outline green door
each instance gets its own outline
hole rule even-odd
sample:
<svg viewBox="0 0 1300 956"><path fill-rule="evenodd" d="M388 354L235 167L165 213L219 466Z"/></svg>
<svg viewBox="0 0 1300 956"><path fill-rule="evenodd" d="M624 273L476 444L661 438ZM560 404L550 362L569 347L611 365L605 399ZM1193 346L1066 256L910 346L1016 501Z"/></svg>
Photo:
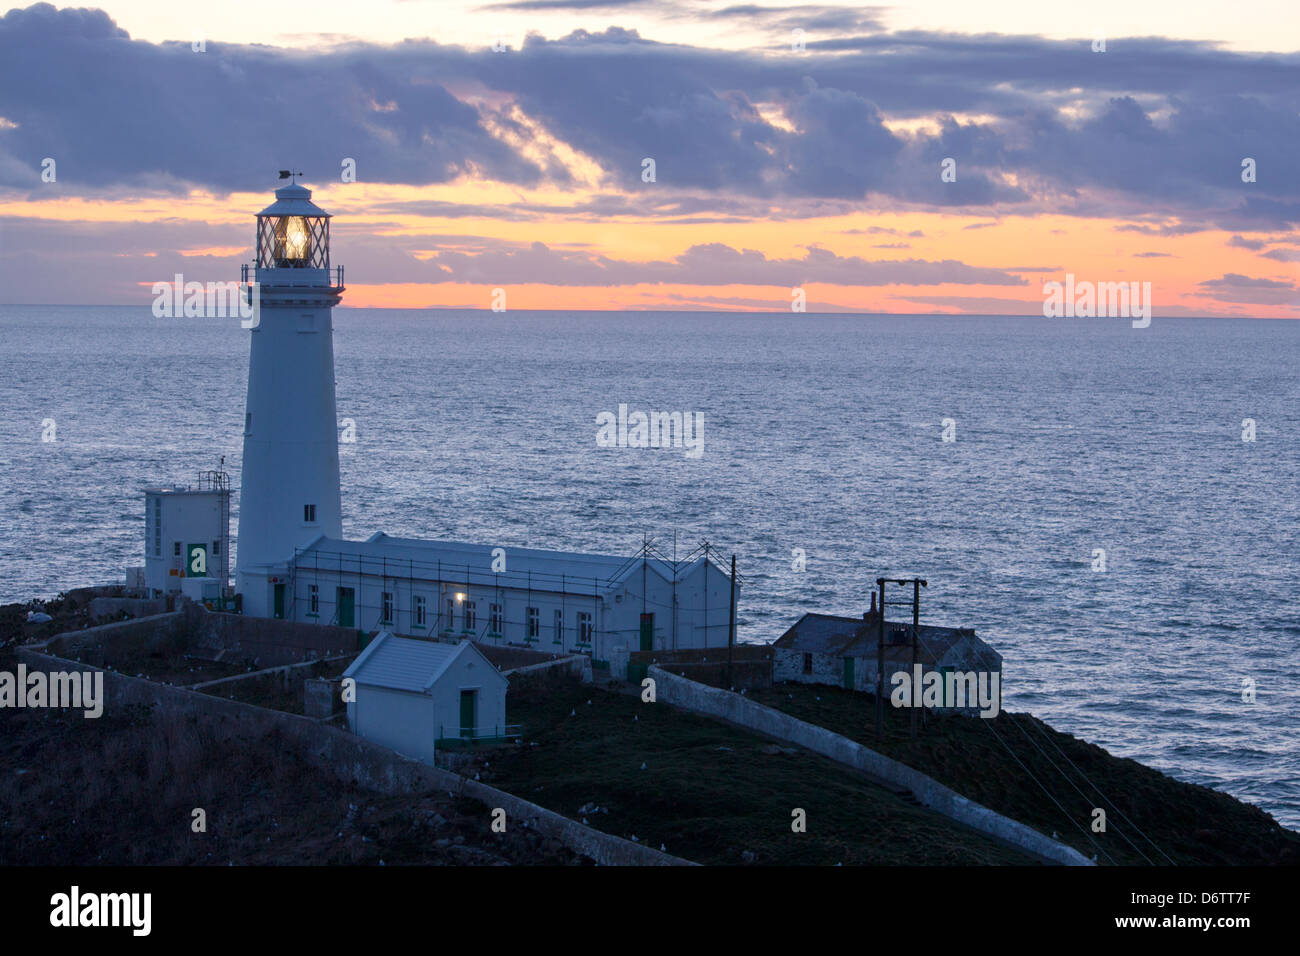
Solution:
<svg viewBox="0 0 1300 956"><path fill-rule="evenodd" d="M854 661L853 657L845 657L843 660L843 681L845 689L854 690Z"/></svg>
<svg viewBox="0 0 1300 956"><path fill-rule="evenodd" d="M274 617L278 619L283 619L285 610L285 585L278 583L274 585Z"/></svg>
<svg viewBox="0 0 1300 956"><path fill-rule="evenodd" d="M460 712L461 738L472 739L475 725L475 691L462 689L460 699Z"/></svg>
<svg viewBox="0 0 1300 956"><path fill-rule="evenodd" d="M653 651L653 621L654 617L653 613L643 613L640 617L640 640L639 651Z"/></svg>
<svg viewBox="0 0 1300 956"><path fill-rule="evenodd" d="M355 627L355 596L353 588L345 587L337 587L336 599L338 625L344 627Z"/></svg>

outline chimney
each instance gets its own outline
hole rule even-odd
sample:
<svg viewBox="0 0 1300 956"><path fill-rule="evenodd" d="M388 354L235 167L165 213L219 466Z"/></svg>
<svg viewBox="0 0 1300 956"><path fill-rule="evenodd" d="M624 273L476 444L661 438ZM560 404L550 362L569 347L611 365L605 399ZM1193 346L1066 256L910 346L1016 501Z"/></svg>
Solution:
<svg viewBox="0 0 1300 956"><path fill-rule="evenodd" d="M864 620L870 620L877 615L876 592L872 590L871 597L871 603L870 610L863 615Z"/></svg>

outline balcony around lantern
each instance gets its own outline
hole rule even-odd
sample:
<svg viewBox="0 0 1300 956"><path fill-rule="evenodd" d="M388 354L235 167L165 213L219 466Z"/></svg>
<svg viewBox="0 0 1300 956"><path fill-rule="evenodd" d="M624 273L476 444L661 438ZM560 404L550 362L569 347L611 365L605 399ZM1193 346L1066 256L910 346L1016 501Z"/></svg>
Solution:
<svg viewBox="0 0 1300 956"><path fill-rule="evenodd" d="M265 286L285 287L322 288L335 292L344 292L344 266L338 265L328 268L301 268L289 269L260 267L257 262L241 264L241 282L246 285L255 280Z"/></svg>
<svg viewBox="0 0 1300 956"><path fill-rule="evenodd" d="M344 266L338 265L328 268L264 268L255 262L241 264L241 285L246 290L245 299L255 280L262 291L262 304L268 305L308 299L316 300L316 304L336 305L345 289ZM320 299L329 300L321 304Z"/></svg>

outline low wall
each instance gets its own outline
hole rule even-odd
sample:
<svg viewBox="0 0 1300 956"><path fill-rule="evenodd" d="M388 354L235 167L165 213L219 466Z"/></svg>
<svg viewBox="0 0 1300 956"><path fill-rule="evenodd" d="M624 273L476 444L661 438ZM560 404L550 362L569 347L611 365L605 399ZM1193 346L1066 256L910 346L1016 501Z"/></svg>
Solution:
<svg viewBox="0 0 1300 956"><path fill-rule="evenodd" d="M723 646L710 648L686 648L670 650L642 651L630 651L630 657L632 661L650 664L708 664L725 663L728 659L728 647ZM747 662L770 661L773 657L773 646L766 644L734 644L729 655L734 663Z"/></svg>
<svg viewBox="0 0 1300 956"><path fill-rule="evenodd" d="M180 612L172 612L101 625L77 631L68 631L51 638L44 646L53 654L65 657L76 655L89 664L100 667L122 656L168 647L179 649L186 644L186 628Z"/></svg>
<svg viewBox="0 0 1300 956"><path fill-rule="evenodd" d="M744 689L768 687L773 683L773 650L771 645L733 645L730 654L731 663L728 665L728 648L699 648L630 652L629 659L632 664L657 665L694 681L717 687Z"/></svg>
<svg viewBox="0 0 1300 956"><path fill-rule="evenodd" d="M667 663L659 666L671 668L672 672L693 681L720 688L748 689L770 687L773 683L773 674L771 661L736 661L730 666L724 661L720 663Z"/></svg>
<svg viewBox="0 0 1300 956"><path fill-rule="evenodd" d="M338 778L384 794L421 793L436 789L464 795L490 808L505 808L508 821L516 825L525 821L539 832L563 842L569 848L603 865L691 865L686 861L585 826L514 795L409 758L347 732L306 718L115 673L104 672L104 708L146 704L163 716L200 715L214 732L234 737L278 731L310 763ZM54 671L91 671L99 669L42 652L44 645L16 647L16 653L30 668Z"/></svg>
<svg viewBox="0 0 1300 956"><path fill-rule="evenodd" d="M191 636L195 654L202 653L215 659L236 659L251 658L259 667L270 667L359 652L360 646L360 632L353 628L305 623L285 620L210 612L201 605L189 601L181 611Z"/></svg>
<svg viewBox="0 0 1300 956"><path fill-rule="evenodd" d="M549 670L555 670L566 671L575 677L586 682L591 682L591 666L590 659L584 655L574 655L554 660L523 666L501 671L503 676L507 676L522 674L532 674Z"/></svg>
<svg viewBox="0 0 1300 956"><path fill-rule="evenodd" d="M474 641L474 645L496 668L504 673L510 670L517 670L531 665L563 659L567 659L570 655L563 653L557 653L512 645L497 645L484 642Z"/></svg>
<svg viewBox="0 0 1300 956"><path fill-rule="evenodd" d="M49 652L61 656L77 656L98 668L115 662L113 658L155 650L177 651L214 660L242 661L248 658L264 669L357 653L359 632L352 629L210 612L202 606L191 602L178 611L120 621L57 635L48 642Z"/></svg>
<svg viewBox="0 0 1300 956"><path fill-rule="evenodd" d="M1092 865L1091 861L1076 850L1054 840L1026 825L997 813L959 794L925 774L822 727L802 721L782 712L756 703L740 695L700 684L652 665L649 672L655 679L657 700L718 718L798 745L893 784L907 788L923 805L956 821L1025 850L1047 860L1065 865Z"/></svg>
<svg viewBox="0 0 1300 956"><path fill-rule="evenodd" d="M165 598L148 599L121 597L95 597L90 601L88 611L90 619L94 621L115 617L124 612L135 618L160 615L167 612L167 602Z"/></svg>

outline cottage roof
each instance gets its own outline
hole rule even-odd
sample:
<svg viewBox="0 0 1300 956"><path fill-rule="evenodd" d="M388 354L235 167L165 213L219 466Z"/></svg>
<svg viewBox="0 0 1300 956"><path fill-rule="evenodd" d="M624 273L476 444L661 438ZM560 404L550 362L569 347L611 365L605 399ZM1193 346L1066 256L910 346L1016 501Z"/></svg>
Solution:
<svg viewBox="0 0 1300 956"><path fill-rule="evenodd" d="M496 673L496 669L467 640L455 644L400 638L386 630L375 637L358 658L348 667L343 676L352 678L359 684L406 691L423 692L428 690L457 658L466 653L477 655L490 672Z"/></svg>
<svg viewBox="0 0 1300 956"><path fill-rule="evenodd" d="M856 633L863 623L863 619L811 613L805 614L775 642L774 646L816 653L836 654L845 646L853 641Z"/></svg>
<svg viewBox="0 0 1300 956"><path fill-rule="evenodd" d="M775 642L775 646L811 653L829 654L833 656L876 659L878 651L878 618L866 619L807 613ZM1002 657L971 630L923 624L918 627L917 661L924 665L937 665L957 645L967 641L971 655L990 668L1000 667ZM887 621L885 625L885 641L884 656L887 665L910 665L912 658L910 622ZM891 641L891 632L902 629L908 635L899 642Z"/></svg>

